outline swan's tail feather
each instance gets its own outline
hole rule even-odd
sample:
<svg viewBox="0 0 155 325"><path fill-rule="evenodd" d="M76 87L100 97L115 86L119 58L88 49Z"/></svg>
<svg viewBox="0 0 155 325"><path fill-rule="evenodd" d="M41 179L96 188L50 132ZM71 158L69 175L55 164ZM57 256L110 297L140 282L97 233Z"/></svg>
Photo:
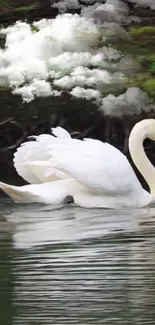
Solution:
<svg viewBox="0 0 155 325"><path fill-rule="evenodd" d="M31 196L30 193L24 189L25 186L18 187L1 182L0 183L0 189L8 195L13 201L17 203L21 202L26 203L34 201L35 194L34 196L31 192Z"/></svg>

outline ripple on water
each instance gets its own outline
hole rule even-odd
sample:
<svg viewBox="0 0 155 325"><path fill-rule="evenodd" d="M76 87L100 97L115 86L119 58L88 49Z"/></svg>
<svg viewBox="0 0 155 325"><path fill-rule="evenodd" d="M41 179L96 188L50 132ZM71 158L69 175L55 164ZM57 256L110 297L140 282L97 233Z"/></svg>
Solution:
<svg viewBox="0 0 155 325"><path fill-rule="evenodd" d="M0 325L19 324L49 324L57 324L61 325L70 324L78 324L82 325L91 324L139 324L154 324L155 312L155 209L114 211L98 209L90 210L68 206L64 207L60 206L55 209L39 205L15 205L8 201L0 202L1 217L0 222L0 239L1 243L0 250L0 283L1 287L0 320Z"/></svg>

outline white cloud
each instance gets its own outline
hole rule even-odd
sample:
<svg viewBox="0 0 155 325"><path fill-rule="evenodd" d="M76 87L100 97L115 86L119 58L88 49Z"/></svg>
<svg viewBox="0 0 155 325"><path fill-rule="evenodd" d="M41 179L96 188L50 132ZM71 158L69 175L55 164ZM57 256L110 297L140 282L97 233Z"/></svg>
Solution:
<svg viewBox="0 0 155 325"><path fill-rule="evenodd" d="M51 26L44 27L41 31L44 31L44 35L49 44L50 40L55 48L56 54L65 52L66 51L75 51L79 52L89 50L93 46L97 45L98 41L99 32L96 26L92 19L87 19L76 14L75 15L69 14L65 14L61 15L58 15L55 19L51 20ZM52 47L52 51L54 50Z"/></svg>
<svg viewBox="0 0 155 325"><path fill-rule="evenodd" d="M118 96L117 97L111 94L110 94L102 99L102 103L100 107L100 110L106 115L120 116L127 115L138 114L142 111L150 111L153 107L153 106L149 104L149 99L146 93L141 90L140 89L135 87L131 87L130 89L129 87L125 93Z"/></svg>
<svg viewBox="0 0 155 325"><path fill-rule="evenodd" d="M121 74L112 74L108 72L111 60L118 62L122 54L111 47L102 46L98 47L100 31L93 19L71 14L62 14L53 19L43 19L39 22L35 22L33 26L38 29L34 30L25 22L18 22L12 26L1 30L1 34L6 34L6 40L5 49L0 51L0 85L7 85L12 88L14 94L20 94L24 101L30 101L39 96L56 95L54 92L58 87L62 89L69 90L77 86L82 87L88 87L101 92L106 85L112 83L119 83L123 79ZM49 88L49 81L51 85L51 89L47 88L47 84ZM41 84L43 87L43 91L41 91Z"/></svg>
<svg viewBox="0 0 155 325"><path fill-rule="evenodd" d="M6 78L10 87L19 86L25 82L26 81L30 81L36 78L39 79L47 79L48 75L48 74L45 63L37 58L31 58L27 57L29 58L23 58L23 60L18 62L12 62L8 67L4 67L0 69L0 77L5 79Z"/></svg>
<svg viewBox="0 0 155 325"><path fill-rule="evenodd" d="M97 24L102 24L105 22L115 22L119 23L123 21L125 17L127 17L129 13L129 10L128 5L120 0L106 0L104 4L100 3L103 1L88 0L84 0L85 4L87 4L86 8L77 0L63 0L59 1L55 0L57 1L51 1L52 8L53 7L57 7L60 12L64 12L69 9L77 9L81 7L82 8L81 12L82 16L84 16L88 18L93 18Z"/></svg>
<svg viewBox="0 0 155 325"><path fill-rule="evenodd" d="M98 53L94 55L88 52L73 52L75 53L69 52L65 52L55 57L51 57L49 60L49 66L50 68L55 70L58 71L58 69L69 69L80 66L84 66L97 65L103 62L104 58L104 54L102 53Z"/></svg>
<svg viewBox="0 0 155 325"><path fill-rule="evenodd" d="M108 71L99 69L90 69L86 67L79 66L79 67L74 68L70 75L61 78L53 81L54 85L62 88L69 89L76 86L77 85L82 87L83 86L94 87L102 89L105 85L115 83L117 84L123 81L124 84L123 75L120 73L110 74Z"/></svg>
<svg viewBox="0 0 155 325"><path fill-rule="evenodd" d="M80 5L78 0L64 0L66 1L52 2L52 7L54 7L58 8L58 9L60 12L64 12L68 10L66 9L76 9L80 8Z"/></svg>
<svg viewBox="0 0 155 325"><path fill-rule="evenodd" d="M115 65L115 70L116 68L118 72L119 71L129 75L134 74L136 72L141 70L141 67L139 63L130 56L125 56L121 58Z"/></svg>
<svg viewBox="0 0 155 325"><path fill-rule="evenodd" d="M132 2L140 6L149 7L154 10L155 8L155 1L153 0L130 0L130 2Z"/></svg>
<svg viewBox="0 0 155 325"><path fill-rule="evenodd" d="M84 98L88 100L92 100L90 99L94 98L98 100L99 100L101 99L100 95L101 96L100 92L98 90L90 89L85 89L81 87L77 87L79 86L76 87L69 93L73 96L77 98Z"/></svg>
<svg viewBox="0 0 155 325"><path fill-rule="evenodd" d="M22 41L31 35L31 30L30 25L29 25L25 22L17 21L14 25L13 29L12 30L12 26L6 27L8 28L1 29L1 34L6 35L7 35L6 46L7 46L12 43L12 44L17 43L20 41Z"/></svg>
<svg viewBox="0 0 155 325"><path fill-rule="evenodd" d="M115 49L114 49L110 46L104 46L100 48L100 52L103 52L105 59L109 61L114 60L119 60L121 58L122 54L118 51Z"/></svg>
<svg viewBox="0 0 155 325"><path fill-rule="evenodd" d="M96 77L96 73L100 74L100 75L100 79L101 79L101 75L102 74L103 79L105 76L108 83L109 81L110 83L110 74L106 71L100 71L101 73L100 73L98 69L95 70L98 70L94 72L94 71L87 68L82 67L78 67L74 69L70 76L66 76L54 81L54 84L59 87L69 89L76 86L76 85L83 86L92 86L96 84L96 82L99 82L98 78L97 80Z"/></svg>
<svg viewBox="0 0 155 325"><path fill-rule="evenodd" d="M129 9L127 5L128 4L126 4L120 0L108 0L103 4L102 4L98 2L96 3L92 6L84 7L81 12L82 15L88 18L93 18L97 24L102 25L106 22L111 22L120 23L127 17L129 13Z"/></svg>
<svg viewBox="0 0 155 325"><path fill-rule="evenodd" d="M25 22L18 22L11 26L5 29L1 29L1 33L6 35L6 40L5 49L0 51L0 85L7 85L13 89L14 93L18 93L22 95L23 99L28 98L32 100L34 97L34 79L40 81L58 78L62 77L65 73L67 68L73 70L73 67L77 67L80 61L83 66L96 65L103 61L104 55L103 53L90 53L91 49L92 48L97 45L99 32L97 27L91 19L87 19L78 15L65 14L63 15L59 15L54 19L43 19L33 25L40 30L36 31L31 30L30 25ZM40 89L39 87L38 93L36 88L40 83L35 86L35 96L39 96Z"/></svg>
<svg viewBox="0 0 155 325"><path fill-rule="evenodd" d="M20 88L16 88L13 90L13 94L20 95L22 96L23 100L23 101L28 103L32 101L35 97L41 97L58 96L62 93L56 90L52 90L51 86L48 81L47 83L45 80L35 80L29 85L27 85Z"/></svg>
<svg viewBox="0 0 155 325"><path fill-rule="evenodd" d="M17 88L12 91L13 94L17 95L21 95L23 99L23 102L27 102L28 103L32 101L32 99L33 101L35 96L34 93L34 89L32 85L27 85L20 88Z"/></svg>
<svg viewBox="0 0 155 325"><path fill-rule="evenodd" d="M51 6L54 7L58 8L59 11L62 12L66 11L68 9L74 9L83 8L83 13L87 13L87 17L93 17L99 21L100 19L103 23L103 20L113 22L111 21L116 21L120 23L128 14L128 7L126 3L124 1L120 0L108 0L104 2L104 1L100 0L99 1L93 0L83 0L82 2L86 4L87 4L87 8L84 7L79 1L80 0L60 0L62 1L55 0L51 0ZM153 0L130 0L130 2L134 3L137 5L146 7L150 7L151 9L155 9L155 1ZM103 1L104 3L102 4Z"/></svg>
<svg viewBox="0 0 155 325"><path fill-rule="evenodd" d="M59 15L54 19L44 19L33 23L34 30L30 25L25 22L18 22L14 25L0 31L1 33L6 35L6 42L4 50L0 49L0 86L10 86L13 93L22 96L23 101L28 102L33 101L36 97L59 96L63 90L67 91L70 95L78 98L95 99L96 103L105 114L119 115L123 115L125 111L129 114L140 112L141 109L150 109L149 105L144 106L148 101L148 97L139 88L129 88L126 93L116 97L110 94L103 99L103 94L117 90L122 90L126 81L126 77L129 73L133 74L140 68L131 57L124 56L119 52L110 46L104 46L105 42L111 44L111 40L121 35L121 39L129 37L128 33L122 28L120 23L130 21L128 5L120 0L108 0L104 3L86 0L84 1L89 5L82 9L82 15L63 14ZM78 0L66 0L58 4L66 8L79 6Z"/></svg>

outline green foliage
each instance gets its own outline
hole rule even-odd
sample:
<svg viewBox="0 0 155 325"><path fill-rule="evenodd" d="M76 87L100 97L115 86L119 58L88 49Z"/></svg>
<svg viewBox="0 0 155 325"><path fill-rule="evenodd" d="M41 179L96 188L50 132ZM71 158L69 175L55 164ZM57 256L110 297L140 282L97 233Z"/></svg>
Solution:
<svg viewBox="0 0 155 325"><path fill-rule="evenodd" d="M149 70L151 72L154 74L155 74L155 62L153 62L150 67Z"/></svg>
<svg viewBox="0 0 155 325"><path fill-rule="evenodd" d="M0 11L3 11L3 9L8 8L10 7L10 3L9 0L0 0Z"/></svg>
<svg viewBox="0 0 155 325"><path fill-rule="evenodd" d="M39 1L37 0L33 0L26 2L26 6L24 1L20 1L4 0L0 0L0 14L2 17L4 13L9 11L11 14L20 13L28 12L38 7L39 5Z"/></svg>
<svg viewBox="0 0 155 325"><path fill-rule="evenodd" d="M108 62L104 61L99 62L101 63L95 64L96 69L97 68L104 69L109 69L109 65Z"/></svg>
<svg viewBox="0 0 155 325"><path fill-rule="evenodd" d="M0 86L0 92L4 92L9 90L9 87L7 86Z"/></svg>
<svg viewBox="0 0 155 325"><path fill-rule="evenodd" d="M150 53L148 48L146 47L145 49L144 44L144 42L141 46L138 41L135 41L131 39L119 40L116 39L112 41L111 44L112 47L126 55L130 55L134 57L136 57L138 55L146 55Z"/></svg>
<svg viewBox="0 0 155 325"><path fill-rule="evenodd" d="M136 75L135 78L129 79L127 82L127 88L130 87L138 87L147 93L150 97L150 98L155 99L155 78L152 78L152 75L148 73L140 73Z"/></svg>
<svg viewBox="0 0 155 325"><path fill-rule="evenodd" d="M153 60L155 55L151 53L154 53L155 35L155 26L148 26L140 27L134 26L127 28L128 34L129 32L129 37L127 37L122 40L117 38L112 40L111 41L112 46L124 53L124 54L131 55L137 59L138 56L138 62L141 58L145 60L147 55L148 60Z"/></svg>
<svg viewBox="0 0 155 325"><path fill-rule="evenodd" d="M34 9L38 6L37 3L32 4L27 6L18 7L13 10L13 12L26 12Z"/></svg>
<svg viewBox="0 0 155 325"><path fill-rule="evenodd" d="M141 55L137 55L136 58L137 62L138 62L142 65L142 69L143 68L147 71L154 74L155 72L155 54L148 54L144 55L145 54Z"/></svg>
<svg viewBox="0 0 155 325"><path fill-rule="evenodd" d="M140 37L138 36L149 35L149 36L154 35L155 37L155 26L134 26L133 28L133 26L129 28L128 31L132 36L136 36Z"/></svg>
<svg viewBox="0 0 155 325"><path fill-rule="evenodd" d="M147 61L147 62L152 64L153 63L155 62L155 54L153 54L155 53L151 54L143 55L145 54L141 55L137 55L136 59L137 59L138 62L142 63Z"/></svg>
<svg viewBox="0 0 155 325"><path fill-rule="evenodd" d="M34 32L38 32L39 30L39 28L38 27L33 25L32 23L31 26L31 31Z"/></svg>
<svg viewBox="0 0 155 325"><path fill-rule="evenodd" d="M148 79L143 82L143 86L144 90L149 94L147 95L154 96L155 96L155 78L151 78L153 79Z"/></svg>
<svg viewBox="0 0 155 325"><path fill-rule="evenodd" d="M126 87L138 87L147 92L150 97L155 101L155 50L154 52L155 46L155 26L132 26L127 29L130 36L122 41L123 40L117 39L113 40L111 44L112 46L126 55L130 55L136 61L141 65L141 72L139 73L135 72L135 74L132 78L127 80Z"/></svg>

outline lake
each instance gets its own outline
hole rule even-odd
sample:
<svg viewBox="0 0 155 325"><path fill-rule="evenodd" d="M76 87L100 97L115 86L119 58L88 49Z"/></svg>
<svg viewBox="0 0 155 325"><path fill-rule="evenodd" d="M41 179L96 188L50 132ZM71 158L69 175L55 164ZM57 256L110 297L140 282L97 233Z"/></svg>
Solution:
<svg viewBox="0 0 155 325"><path fill-rule="evenodd" d="M0 203L0 325L47 325L55 324L62 325L77 324L81 325L98 324L114 325L118 324L149 325L155 323L155 209L128 210L114 211L99 209L89 210L71 206L60 206L54 207L39 205L17 205L13 203L9 199L1 198Z"/></svg>

